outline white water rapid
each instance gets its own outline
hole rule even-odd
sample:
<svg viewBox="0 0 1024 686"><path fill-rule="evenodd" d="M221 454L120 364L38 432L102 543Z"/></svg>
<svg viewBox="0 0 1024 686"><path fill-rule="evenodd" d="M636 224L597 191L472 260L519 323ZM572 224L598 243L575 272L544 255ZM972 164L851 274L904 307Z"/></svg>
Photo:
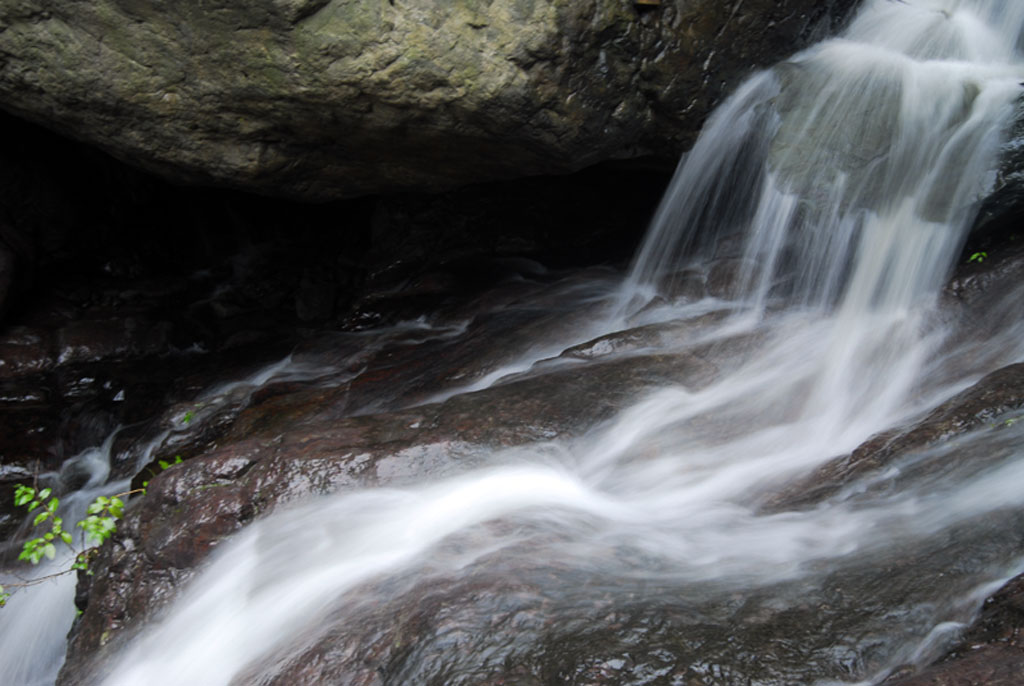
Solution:
<svg viewBox="0 0 1024 686"><path fill-rule="evenodd" d="M1006 295L1008 305L976 330L943 317L938 298L993 175L1024 77L1024 3L1016 0L867 0L844 33L752 78L716 112L675 176L630 273L585 331L555 333L531 347L546 356L606 333L648 324L650 330L702 320L703 327L626 354L676 354L701 347L715 363L716 377L706 384L654 388L583 437L495 452L487 465L419 486L344 492L273 513L224 543L163 616L140 633L104 671L105 686L279 683L313 647L327 641L357 664L384 631L440 597L427 631L393 639L407 642L401 668L372 684L481 684L506 668L510 683L706 684L874 684L903 664L923 665L940 655L989 592L1024 568L1024 553L1012 532L1024 523L1024 420L988 427L903 457L883 472L856 477L809 505L770 507L777 495L881 431L913 421L995 369L1024 360L1023 288ZM601 640L619 647L580 673L516 672L533 655L601 649ZM441 400L503 381L492 369L467 389L437 389ZM589 361L555 362L548 367L590 373ZM505 371L529 370L536 355L510 361ZM501 616L515 629L489 624L472 612ZM693 282L709 284L694 296Z"/></svg>

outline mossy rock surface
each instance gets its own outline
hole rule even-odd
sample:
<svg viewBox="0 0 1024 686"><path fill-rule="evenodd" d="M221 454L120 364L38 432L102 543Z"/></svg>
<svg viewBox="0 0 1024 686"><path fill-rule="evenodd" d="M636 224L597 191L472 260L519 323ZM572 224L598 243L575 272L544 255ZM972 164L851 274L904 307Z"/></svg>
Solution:
<svg viewBox="0 0 1024 686"><path fill-rule="evenodd" d="M713 104L754 69L774 62L836 28L855 0L797 0L724 3L713 0L677 0L646 10L620 0L473 0L414 2L399 0L258 0L246 3L216 1L102 0L86 3L21 0L0 7L0 102L6 110L97 145L127 161L179 181L223 185L307 199L325 199L396 190L445 188L483 180L572 171L608 159L653 156L669 163L690 143Z"/></svg>

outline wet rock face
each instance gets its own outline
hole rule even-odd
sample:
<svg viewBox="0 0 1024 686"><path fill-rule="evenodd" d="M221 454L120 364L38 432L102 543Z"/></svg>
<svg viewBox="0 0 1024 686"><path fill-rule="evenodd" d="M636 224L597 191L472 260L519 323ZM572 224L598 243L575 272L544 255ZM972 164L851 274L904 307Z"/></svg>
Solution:
<svg viewBox="0 0 1024 686"><path fill-rule="evenodd" d="M554 275L519 277L468 301L448 301L442 279L409 290L433 301L434 329L394 326L386 334L353 330L300 340L291 348L294 362L321 370L315 378L281 378L249 394L226 392L223 405L198 395L214 373L235 381L246 373L218 368L247 348L233 348L201 369L155 361L164 376L144 372L168 338L127 335L160 330L149 317L144 325L117 324L118 337L105 337L110 308L142 322L120 296L79 293L72 327L58 309L3 338L19 365L5 381L5 410L18 407L27 433L34 417L59 415L54 409L66 397L90 407L76 426L54 426L37 443L89 444L119 420L145 420L120 434L115 448L116 474L127 477L139 466L140 448L162 432L153 459L189 458L168 470L142 471L150 493L132 503L115 541L105 547L95 577L83 578L78 600L86 610L75 631L62 683L94 683L89 674L162 608L166 608L211 552L232 534L267 512L321 494L365 487L416 484L480 466L504 449L579 436L632 402L643 390L673 384L700 390L720 373L723 351L711 353L699 344L702 330L722 321L721 311L684 321L643 325L550 352L551 357L487 390L443 399L431 395L479 381L552 328L580 329L595 313L566 303L565 293L600 290L602 270L552 283ZM898 587L868 607L843 579L810 595L801 585L730 598L686 597L685 588L637 589L636 606L615 609L594 600L602 587L622 588L620 578L579 578L559 560L557 540L544 558L525 550L511 568L499 558L482 562L470 576L443 576L399 594L359 617L360 634L338 623L275 667L252 677L251 683L293 683L319 680L349 683L446 683L435 676L457 664L463 683L673 683L808 683L826 673L840 679L858 671L856 647L831 645L816 629L827 622L839 637L869 612L881 616L914 593ZM1020 364L983 379L924 418L863 446L857 460L823 476L781 507L798 509L898 460L1014 412L1023 397ZM989 306L1002 307L995 293L1020 280L1008 254L962 269L949 288L950 314L984 322ZM224 333L276 326L272 317L227 324L250 310L228 300L211 305L206 323L224 325ZM123 415L103 381L132 379L145 400ZM886 568L925 585L921 555ZM879 568L868 559L859 586L870 596ZM736 635L780 659L768 666L757 651L735 647ZM56 384L52 395L26 393L42 379ZM498 657L474 670L465 671L479 660L479 647ZM578 581L584 597L558 605L552 597L570 598ZM929 574L969 573L943 564ZM564 628L549 629L553 603ZM140 365L115 366L126 357ZM411 649L411 637L428 637ZM172 300L189 291L169 290ZM4 435L0 445L18 444Z"/></svg>
<svg viewBox="0 0 1024 686"><path fill-rule="evenodd" d="M109 0L90 3L56 3L28 0L6 4L0 13L0 99L7 110L95 144L130 162L182 181L219 184L316 200L400 189L433 189L497 178L572 171L602 160L653 155L674 164L677 153L690 143L713 104L753 68L770 64L835 28L856 0L760 0L734 5L713 0L676 0L645 9L620 0L538 2L515 0L410 3L379 0L262 0L248 4Z"/></svg>
<svg viewBox="0 0 1024 686"><path fill-rule="evenodd" d="M149 493L131 504L114 540L102 550L95 577L84 579L79 601L86 608L74 631L60 684L87 684L146 622L169 606L205 559L228 537L267 512L322 494L366 487L412 485L492 463L502 450L580 436L648 389L677 384L697 391L718 376L723 361L700 344L702 330L722 320L715 312L692 320L642 326L575 345L488 389L431 402L427 390L451 389L479 380L556 322L571 330L594 315L584 310L548 311L560 298L538 285L514 282L444 313L458 329L393 330L378 342L357 331L304 342L293 352L293 362L320 367L319 378L274 381L221 407L211 398L182 402L166 411L160 426L173 429L153 457L188 456L187 461L149 478ZM366 585L353 595L366 603L325 609L325 623L239 677L240 683L465 684L640 684L645 683L786 684L848 678L863 671L862 659L885 659L876 637L897 607L912 607L932 578L956 576L968 582L980 561L1014 545L1014 541L985 542L954 566L936 552L950 543L945 534L916 551L880 560L866 553L855 570L809 587L806 579L735 593L712 584L650 584L589 570L602 568L566 558L564 542L548 532L450 574L442 564ZM892 460L980 425L1017 405L1021 383L1019 364L995 374L945 403L929 420L902 432L921 440L888 441ZM503 537L500 520L461 535ZM829 475L833 488L864 473ZM881 592L876 587L880 569L894 582ZM626 551L616 564L644 565ZM501 340L509 350L494 352L493 340ZM445 544L460 549L459 537Z"/></svg>
<svg viewBox="0 0 1024 686"><path fill-rule="evenodd" d="M859 478L881 474L906 456L924 452L970 431L987 428L998 430L1015 423L1024 408L1024 362L1001 368L986 375L969 388L946 400L918 420L873 436L848 455L839 456L825 463L812 474L767 497L762 505L765 510L775 512L793 508L810 507L836 494ZM998 322L1017 317L1024 288L1024 243L1010 241L998 245L988 260L960 264L941 295L947 319L958 320L965 339L985 340ZM967 344L960 360L955 356L947 360L948 368L945 373L959 373L958 365L970 370L977 349ZM966 459L952 455L951 461Z"/></svg>
<svg viewBox="0 0 1024 686"><path fill-rule="evenodd" d="M883 606L883 599L864 607L841 583L783 585L729 593L710 583L687 587L610 578L580 569L570 561L548 561L534 548L521 548L478 561L456 576L428 568L416 571L428 579L414 584L409 575L360 589L361 601L346 603L335 611L347 621L331 623L239 675L239 684L331 683L388 685L495 686L511 683L528 685L625 686L688 684L724 686L812 684L828 677L844 684L857 677L859 659L853 647L859 637L857 623ZM1010 662L991 664L977 672L974 681L913 681L906 684L987 685L983 675L1009 675ZM837 641L821 636L824 625L836 633ZM885 600L899 605L898 591ZM992 681L1000 686L1013 681Z"/></svg>
<svg viewBox="0 0 1024 686"><path fill-rule="evenodd" d="M1001 152L1001 162L992 191L982 202L975 225L974 235L969 248L970 253L989 249L993 244L1004 240L1009 236L1016 236L1016 240L1024 240L1019 229L1024 205L1024 101L1018 101L1015 119L1007 140Z"/></svg>
<svg viewBox="0 0 1024 686"><path fill-rule="evenodd" d="M164 472L144 473L149 483L147 496L137 499L119 528L117 543L109 547L100 571L92 579L63 680L67 683L88 683L90 671L174 597L176 590L220 542L259 515L315 495L365 487L411 485L452 475L489 463L503 450L582 435L650 388L678 384L697 390L715 378L718 368L698 352L640 355L607 354L581 373L574 364L552 359L544 373L518 375L495 387L401 410L394 408L429 399L421 389L440 389L467 384L501 364L479 340L503 339L509 355L528 342L532 329L551 326L551 315L540 310L517 313L511 306L521 295L522 286L510 286L503 317L477 316L458 337L399 332L377 350L367 350L365 337L336 335L321 343L302 346L292 355L299 365L317 358L326 376L303 383L270 383L242 400L227 399L228 407L213 407L214 400L180 403L167 413L172 432L154 451L154 459L183 453L188 459ZM492 308L501 297L493 294L448 315L458 322L484 304ZM567 313L559 313L566 327L579 326ZM189 427L179 421L185 412L192 414ZM350 416L372 408L376 413Z"/></svg>
<svg viewBox="0 0 1024 686"><path fill-rule="evenodd" d="M789 486L784 493L773 496L765 506L766 511L778 511L813 505L836 493L844 486L865 475L881 473L899 459L934 446L969 431L987 426L997 428L1015 423L1024 405L1024 362L1003 368L987 375L970 388L948 400L919 422L909 427L901 427L874 436L850 454L828 462L807 478Z"/></svg>
<svg viewBox="0 0 1024 686"><path fill-rule="evenodd" d="M129 478L138 467L142 446L163 406L189 398L217 378L248 374L250 366L282 356L315 327L354 329L390 323L453 307L489 285L546 270L526 257L545 256L548 263L562 266L621 257L629 252L668 178L655 172L594 169L568 177L527 179L475 187L438 195L412 194L311 205L224 191L177 187L6 114L0 116L7 137L0 165L0 284L10 286L0 309L0 532L4 539L21 518L12 504L13 485L58 472L65 459L101 443L109 430L124 425L114 444L114 476ZM420 398L447 373L433 365L436 348L407 346L371 362L381 379L404 369L402 394ZM169 441L163 457L202 454L245 405L241 399L204 424L202 435L190 435L186 446ZM395 397L397 388L364 375L335 411L380 408ZM527 337L532 330L530 313L507 321L506 336ZM365 348L359 338L334 342L350 352ZM175 428L171 416L159 428Z"/></svg>
<svg viewBox="0 0 1024 686"><path fill-rule="evenodd" d="M1021 635L1024 630L1024 577L1016 577L986 601L980 615L967 631L960 645L938 663L916 674L892 679L886 682L886 686L1016 686L1024 673L1024 640Z"/></svg>
<svg viewBox="0 0 1024 686"><path fill-rule="evenodd" d="M60 684L93 684L95 672L155 614L166 608L211 552L229 536L268 511L321 494L373 486L401 486L439 478L490 463L501 449L578 436L632 400L641 389L673 384L700 390L718 374L717 361L704 357L701 346L686 348L685 337L714 322L715 317L635 329L577 346L487 390L402 409L409 401L425 400L420 389L470 382L499 363L480 356L479 340L496 338L516 347L510 331L531 326L531 317L511 307L518 297L539 298L516 285L503 296L493 293L451 315L460 319L485 303L510 313L509 319L480 317L456 337L398 332L378 350L360 350L358 333L300 346L294 356L330 362L329 378L271 383L222 416L207 400L179 403L165 414L181 435L154 454L182 453L190 458L150 479L148 494L132 503L114 541L103 548L95 576L82 581L84 613L75 630ZM859 570L809 588L805 580L735 594L709 584L642 584L624 594L636 580L587 572L592 567L567 558L559 537L545 533L520 551L514 547L451 574L441 568L415 569L352 594L366 603L327 609L325 624L238 678L240 683L467 684L628 684L657 683L772 684L809 683L825 674L840 680L861 670L859 651L882 652L873 629L860 625L870 615L885 620L901 603L911 607L930 575L959 575L969 579L974 558L952 567L936 551L950 544L944 534L928 544L935 548L880 561L866 554ZM983 389L1019 387L1019 371L1013 366L943 407L971 406L971 416L983 416L981 404L1003 402ZM666 336L685 341L671 354L649 352ZM502 521L464 534L502 537ZM898 582L878 593L879 568ZM552 325L534 312L532 325ZM195 415L186 427L179 418L191 411ZM993 553L981 545L976 558Z"/></svg>

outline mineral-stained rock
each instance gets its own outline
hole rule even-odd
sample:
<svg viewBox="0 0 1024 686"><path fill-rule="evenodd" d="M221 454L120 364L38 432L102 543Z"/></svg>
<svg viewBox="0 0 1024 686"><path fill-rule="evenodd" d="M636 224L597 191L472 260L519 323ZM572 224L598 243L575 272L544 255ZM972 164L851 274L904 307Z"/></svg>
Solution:
<svg viewBox="0 0 1024 686"><path fill-rule="evenodd" d="M445 0L258 0L253 2L112 0L85 3L19 0L0 7L0 99L4 109L102 147L121 158L179 180L220 184L318 200L396 189L437 188L490 179L575 170L602 160L650 155L673 158L690 143L713 104L753 68L770 64L835 28L856 0L757 0L729 4L714 0L675 0L644 11L625 1Z"/></svg>

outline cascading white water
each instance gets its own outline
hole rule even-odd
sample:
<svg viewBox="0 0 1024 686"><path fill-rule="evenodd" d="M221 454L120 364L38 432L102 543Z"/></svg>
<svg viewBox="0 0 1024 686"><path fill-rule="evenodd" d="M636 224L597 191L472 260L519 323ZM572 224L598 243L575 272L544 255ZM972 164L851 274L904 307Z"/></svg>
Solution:
<svg viewBox="0 0 1024 686"><path fill-rule="evenodd" d="M881 476L859 480L816 507L767 514L760 507L765 494L854 448L878 431L915 417L996 366L1024 360L1024 323L1014 320L960 373L928 374L956 353L945 327L932 317L935 297L960 247L977 201L989 185L998 147L1024 78L1019 49L1024 3L992 0L869 0L845 33L753 78L719 109L679 169L620 295L609 299L608 331L631 321L683 319L723 307L733 313L702 339L706 344L750 337L758 349L705 388L657 390L584 439L494 454L491 466L417 488L371 490L328 497L256 522L216 552L209 565L162 619L131 643L106 677L105 684L259 683L337 623L358 625L370 607L389 608L417 585L430 585L525 553L533 567L553 565L597 578L613 602L704 602L736 594L762 599L766 607L836 604L854 619L829 646L807 649L808 658L823 664L821 683L876 681L899 663L927 661L999 578L1022 571L1021 552L1011 545L970 548L977 527L1015 526L1024 497L1024 423L922 452ZM716 260L733 260L739 285L730 302L712 298L636 308L660 290L672 294L673 281ZM568 622L588 604L587 587L568 576L547 581L553 607L549 623ZM976 562L968 573L942 560L916 563L923 581L913 587L892 557L911 549L920 561L953 540ZM885 613L856 615L869 599L836 600L837 588L876 592ZM887 564L902 595L872 588L870 569ZM976 458L932 476L917 466L940 463L957 450ZM449 683L474 683L471 663L454 659ZM510 648L483 644L477 663L510 659ZM387 683L427 683L412 667ZM745 626L731 626L741 643ZM559 350L551 340L537 349Z"/></svg>
<svg viewBox="0 0 1024 686"><path fill-rule="evenodd" d="M1018 2L878 1L868 2L843 37L825 42L752 79L713 116L695 148L681 164L634 264L633 287L656 289L690 261L722 253L744 259L743 290L759 306L773 289L789 303L823 305L842 299L857 310L907 308L919 298L934 295L964 237L964 229L991 178L993 156L1011 116L1020 88L1021 64L1016 50L1024 9Z"/></svg>

